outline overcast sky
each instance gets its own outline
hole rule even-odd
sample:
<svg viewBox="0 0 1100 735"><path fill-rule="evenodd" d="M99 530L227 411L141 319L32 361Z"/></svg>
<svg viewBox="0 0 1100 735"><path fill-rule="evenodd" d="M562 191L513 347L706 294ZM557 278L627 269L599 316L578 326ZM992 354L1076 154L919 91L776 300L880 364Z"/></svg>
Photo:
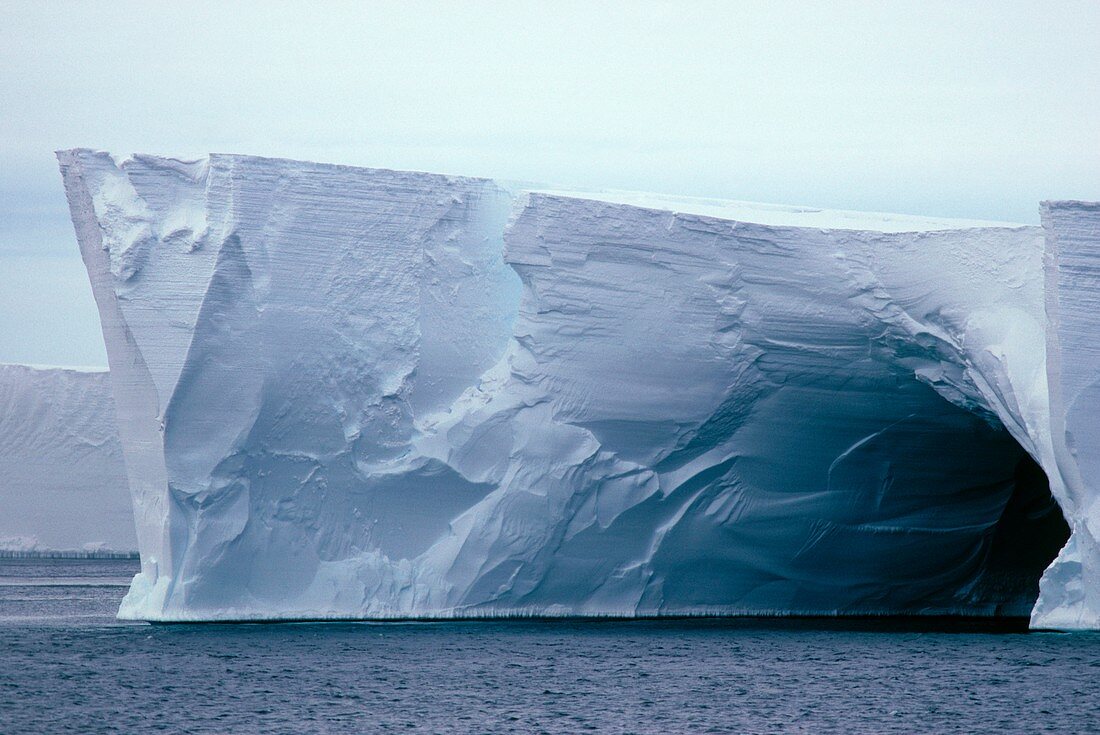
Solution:
<svg viewBox="0 0 1100 735"><path fill-rule="evenodd" d="M1037 202L1044 198L1100 199L1100 2L738 2L706 3L580 2L273 4L211 3L25 3L6 1L0 8L0 362L106 365L97 319L80 260L52 150L78 146L182 156L234 152L539 181L565 186L636 189L759 201L1038 223Z"/></svg>

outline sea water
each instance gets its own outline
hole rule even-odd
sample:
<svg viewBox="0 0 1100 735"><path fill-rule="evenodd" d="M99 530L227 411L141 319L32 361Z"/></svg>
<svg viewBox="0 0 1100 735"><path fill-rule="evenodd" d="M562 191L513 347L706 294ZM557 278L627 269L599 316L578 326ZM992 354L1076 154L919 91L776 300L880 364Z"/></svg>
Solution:
<svg viewBox="0 0 1100 735"><path fill-rule="evenodd" d="M1074 733L1100 731L1100 634L1027 633L1022 622L919 620L721 620L202 625L120 624L113 616L137 562L89 560L0 560L0 734L63 732L316 733L434 732L793 733L1031 732Z"/></svg>

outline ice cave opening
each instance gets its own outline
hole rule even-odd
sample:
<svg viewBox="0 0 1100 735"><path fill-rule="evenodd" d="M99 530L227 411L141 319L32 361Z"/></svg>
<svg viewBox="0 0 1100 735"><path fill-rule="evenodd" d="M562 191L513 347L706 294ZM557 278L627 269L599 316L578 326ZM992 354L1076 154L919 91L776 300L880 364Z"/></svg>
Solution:
<svg viewBox="0 0 1100 735"><path fill-rule="evenodd" d="M1001 515L989 536L988 554L984 566L983 585L987 590L1001 594L1007 599L1026 600L1032 605L1039 595L1039 579L1068 541L1070 529L1059 506L1051 493L1047 476L1033 458L1021 449L1014 471L1012 491ZM1006 614L1028 615L1028 611L1009 609Z"/></svg>
<svg viewBox="0 0 1100 735"><path fill-rule="evenodd" d="M1039 594L1039 580L1069 539L1071 531L1051 490L1046 473L995 417L983 411L971 412L937 396L928 414L907 417L861 445L858 475L846 477L847 490L872 489L860 502L866 519L860 530L885 528L892 548L877 556L893 569L879 569L883 578L893 577L911 593L928 584L929 595L922 600L918 595L894 607L927 611L956 609L964 614L1028 617ZM865 534L856 548L861 555L871 550L873 534ZM922 539L919 546L909 549L903 539L907 535ZM870 574L877 562L864 559L864 572ZM836 477L839 469L834 463L829 475ZM938 591L931 588L938 582L944 583ZM872 456L881 450L880 460Z"/></svg>

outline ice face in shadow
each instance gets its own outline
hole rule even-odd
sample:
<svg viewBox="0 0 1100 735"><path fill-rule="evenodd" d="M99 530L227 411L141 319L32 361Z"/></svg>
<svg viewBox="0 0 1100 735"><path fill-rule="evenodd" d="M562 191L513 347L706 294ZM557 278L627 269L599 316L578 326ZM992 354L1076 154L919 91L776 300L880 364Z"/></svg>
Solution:
<svg viewBox="0 0 1100 735"><path fill-rule="evenodd" d="M520 204L506 238L508 259L525 283L509 375L481 410L461 410L442 453L462 472L476 475L488 456L517 458L487 477L503 487L469 515L469 529L438 569L468 593L453 603L484 609L555 610L585 582L583 597L564 611L588 614L803 613L921 611L1028 611L1027 594L1007 595L988 569L997 525L1019 484L1018 469L1034 456L1048 456L1044 395L1018 392L1043 383L1041 272L1042 242L1038 229L998 227L889 233L760 225L554 194L530 193ZM1037 527L1059 512L1050 502L1037 508ZM529 519L548 516L559 522L533 527Z"/></svg>
<svg viewBox="0 0 1100 735"><path fill-rule="evenodd" d="M119 161L82 149L59 154L73 216L102 317L138 518L143 565L120 614L155 620L284 618L757 613L1028 613L1039 573L1066 537L1057 505L1069 496L1050 436L1041 229L606 194L523 191L481 180L224 155L189 163L142 156Z"/></svg>
<svg viewBox="0 0 1100 735"><path fill-rule="evenodd" d="M50 368L6 364L0 365L0 479L0 545L18 550L65 550L106 549L131 552L136 546L133 517L108 374L102 370Z"/></svg>

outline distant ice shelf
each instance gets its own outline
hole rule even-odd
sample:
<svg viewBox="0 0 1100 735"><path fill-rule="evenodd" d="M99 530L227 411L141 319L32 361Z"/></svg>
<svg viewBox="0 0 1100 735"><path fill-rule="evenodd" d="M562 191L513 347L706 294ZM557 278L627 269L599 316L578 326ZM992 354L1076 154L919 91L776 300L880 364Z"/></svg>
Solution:
<svg viewBox="0 0 1100 735"><path fill-rule="evenodd" d="M0 364L0 552L25 553L56 551L96 554L105 550L129 551L136 548L134 519L107 371Z"/></svg>
<svg viewBox="0 0 1100 735"><path fill-rule="evenodd" d="M126 619L185 620L758 614L1030 614L1037 627L1100 628L1097 383L1098 204L1062 202L1044 204L1044 227L839 212L611 192L560 192L471 178L225 155L190 161L139 155L124 159L84 149L58 153L76 231L101 315L143 563L119 614Z"/></svg>

